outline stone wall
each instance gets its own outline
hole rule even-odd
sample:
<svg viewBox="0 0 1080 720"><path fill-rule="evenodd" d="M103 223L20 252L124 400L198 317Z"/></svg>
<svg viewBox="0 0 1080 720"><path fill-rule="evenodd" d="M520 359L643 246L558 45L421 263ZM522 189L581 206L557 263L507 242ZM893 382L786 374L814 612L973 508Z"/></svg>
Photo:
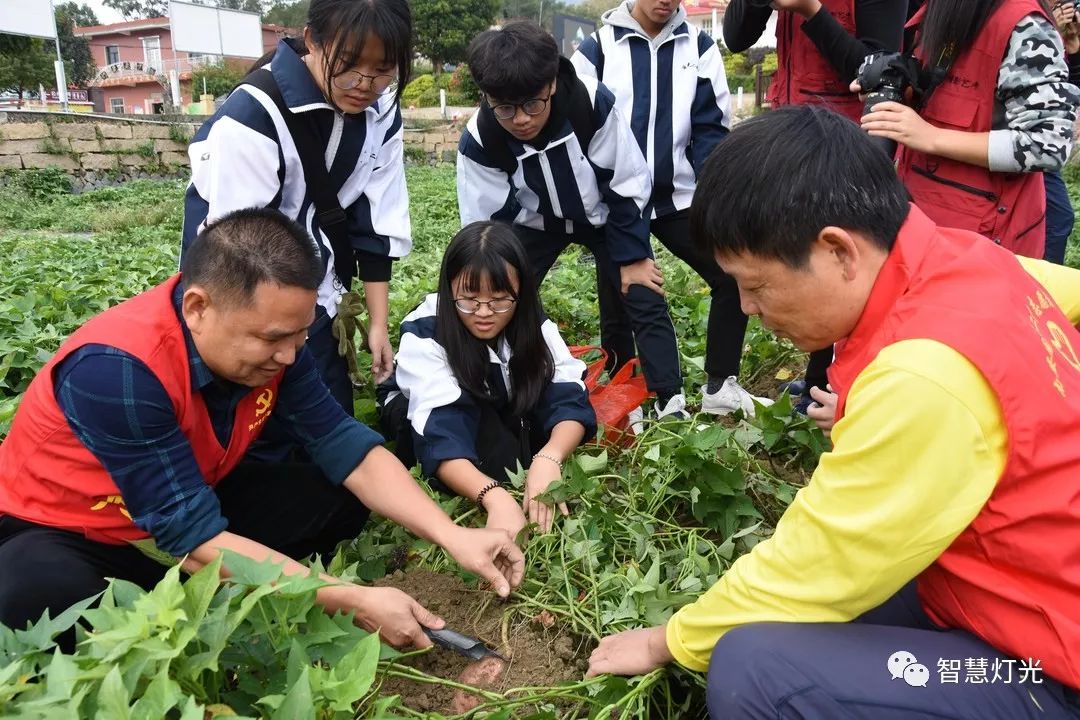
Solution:
<svg viewBox="0 0 1080 720"><path fill-rule="evenodd" d="M145 173L158 173L188 167L187 144L199 126L192 123L165 123L100 117L73 122L51 121L40 114L0 113L0 169L24 169L58 167L78 177L86 173L129 173L133 170ZM460 132L450 127L430 130L405 130L405 155L410 162L454 162Z"/></svg>
<svg viewBox="0 0 1080 720"><path fill-rule="evenodd" d="M119 122L107 121L75 123L34 120L30 122L10 122L0 122L0 169L24 169L57 167L75 175L91 172L128 172L132 170L159 171L188 165L187 143L196 128L193 124L170 124L124 121Z"/></svg>
<svg viewBox="0 0 1080 720"><path fill-rule="evenodd" d="M456 156L459 138L461 134L459 130L451 129L411 130L405 129L404 136L405 154L407 160L435 162L456 162Z"/></svg>

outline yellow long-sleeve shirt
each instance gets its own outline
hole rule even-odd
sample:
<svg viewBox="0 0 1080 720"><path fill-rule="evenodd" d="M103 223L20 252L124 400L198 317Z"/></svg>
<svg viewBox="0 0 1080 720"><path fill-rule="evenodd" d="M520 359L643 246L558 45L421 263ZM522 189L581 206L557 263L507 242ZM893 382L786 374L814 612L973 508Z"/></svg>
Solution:
<svg viewBox="0 0 1080 720"><path fill-rule="evenodd" d="M958 352L939 342L919 338L888 345L859 375L850 390L844 417L832 428L833 451L824 454L808 485L800 491L777 525L774 535L737 560L723 577L696 602L681 609L666 625L667 646L679 664L703 672L720 637L735 626L758 622L847 622L882 603L931 564L974 519L994 490L1006 462L1007 434L997 398L978 370ZM1023 268L1044 286L1074 324L1080 323L1080 271L1020 257Z"/></svg>

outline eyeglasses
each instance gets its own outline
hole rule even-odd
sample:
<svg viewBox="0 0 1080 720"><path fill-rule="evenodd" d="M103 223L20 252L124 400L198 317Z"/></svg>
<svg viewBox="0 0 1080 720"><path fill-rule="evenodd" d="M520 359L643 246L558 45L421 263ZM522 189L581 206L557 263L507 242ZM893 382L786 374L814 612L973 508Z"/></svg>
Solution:
<svg viewBox="0 0 1080 720"><path fill-rule="evenodd" d="M502 314L510 311L516 303L516 299L512 298L502 298L489 301L480 301L475 299L459 298L454 303L457 310L464 314L473 314L479 311L482 306L487 306L493 313Z"/></svg>
<svg viewBox="0 0 1080 720"><path fill-rule="evenodd" d="M397 81L396 76L383 74L371 76L355 71L349 71L333 76L332 83L338 90L351 90L361 85L364 79L368 80L371 91L381 95L396 89Z"/></svg>
<svg viewBox="0 0 1080 720"><path fill-rule="evenodd" d="M549 94L546 98L536 98L525 101L521 103L502 103L495 105L491 105L490 98L487 98L488 103L497 119L502 120L511 120L516 116L518 107L529 116L535 116L543 113L553 94Z"/></svg>

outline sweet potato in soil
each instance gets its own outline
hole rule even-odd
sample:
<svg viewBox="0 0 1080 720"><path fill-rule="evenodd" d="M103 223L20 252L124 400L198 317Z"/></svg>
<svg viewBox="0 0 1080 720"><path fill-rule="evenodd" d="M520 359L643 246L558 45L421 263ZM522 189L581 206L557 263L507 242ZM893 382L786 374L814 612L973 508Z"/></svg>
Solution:
<svg viewBox="0 0 1080 720"><path fill-rule="evenodd" d="M479 677L483 689L498 693L521 687L547 687L581 679L587 667L588 648L571 636L555 628L546 629L543 623L513 617L504 625L504 615L510 612L509 607L490 591L469 589L459 577L417 569L404 573L399 571L373 584L402 589L447 622L447 627L479 639L508 658L505 668L498 669L498 663L481 664L437 646L427 654L401 661L431 675L460 682ZM419 711L435 711L448 714L464 712L482 698L465 692L395 677L386 677L379 693L385 695L400 695L407 706Z"/></svg>

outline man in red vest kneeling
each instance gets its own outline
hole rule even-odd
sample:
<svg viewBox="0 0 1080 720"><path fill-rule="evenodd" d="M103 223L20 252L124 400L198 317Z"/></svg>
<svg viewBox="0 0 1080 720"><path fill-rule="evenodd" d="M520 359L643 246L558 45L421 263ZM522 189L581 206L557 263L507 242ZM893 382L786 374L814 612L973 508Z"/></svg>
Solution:
<svg viewBox="0 0 1080 720"><path fill-rule="evenodd" d="M738 559L714 587L660 626L605 637L591 657L590 673L640 674L672 661L708 674L708 703L714 718L961 718L965 719L1080 718L1080 332L1080 271L1014 255L979 234L936 226L908 197L890 162L854 124L819 108L780 109L742 124L713 152L702 173L691 209L692 233L738 283L744 311L806 352L836 344L837 354L829 379L838 394L832 451L824 454L809 484L800 491L771 536Z"/></svg>
<svg viewBox="0 0 1080 720"><path fill-rule="evenodd" d="M328 392L305 345L324 268L318 252L303 229L273 209L236 211L206 228L184 256L182 272L158 286L100 314L73 334L30 384L0 451L0 623L21 629L48 609L53 615L105 589L107 578L122 578L150 588L167 569L149 555L183 559L185 570L198 570L226 549L257 560L271 559L291 575L309 571L291 558L333 552L338 542L357 537L372 510L446 549L462 566L486 579L503 597L523 579L523 556L505 531L460 528L425 494L376 433L344 413ZM421 626L437 628L443 623L406 594L390 588L361 587L327 576L317 600L329 611L356 612L356 621L397 647L430 645ZM312 462L283 464L244 462L244 454L273 413L283 417ZM136 547L147 544L157 551L145 554Z"/></svg>

